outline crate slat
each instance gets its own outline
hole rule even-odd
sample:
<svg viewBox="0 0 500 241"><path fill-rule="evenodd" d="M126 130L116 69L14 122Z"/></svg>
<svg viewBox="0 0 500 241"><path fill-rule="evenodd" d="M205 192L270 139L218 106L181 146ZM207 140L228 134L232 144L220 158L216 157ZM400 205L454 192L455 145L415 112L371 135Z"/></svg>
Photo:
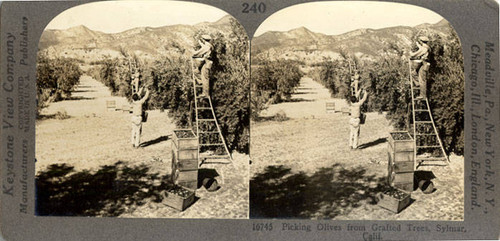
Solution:
<svg viewBox="0 0 500 241"><path fill-rule="evenodd" d="M178 169L174 170L172 176L173 179L172 179L174 183L188 181L197 181L198 179L198 170L182 171Z"/></svg>
<svg viewBox="0 0 500 241"><path fill-rule="evenodd" d="M391 166L393 172L397 173L408 172L413 172L414 170L414 165L415 167L414 161L394 161L395 158L393 153L388 152L388 165Z"/></svg>
<svg viewBox="0 0 500 241"><path fill-rule="evenodd" d="M414 173L413 172L401 173L396 173L393 171L392 173L391 171L390 178L391 184L398 183L408 183L413 182L414 177Z"/></svg>
<svg viewBox="0 0 500 241"><path fill-rule="evenodd" d="M402 150L395 152L393 146L389 144L388 145L388 149L387 147L388 152L392 157L395 162L401 162L414 161L414 149L408 150Z"/></svg>
<svg viewBox="0 0 500 241"><path fill-rule="evenodd" d="M412 192L414 189L414 182L410 182L408 183L394 183L393 187L409 192Z"/></svg>

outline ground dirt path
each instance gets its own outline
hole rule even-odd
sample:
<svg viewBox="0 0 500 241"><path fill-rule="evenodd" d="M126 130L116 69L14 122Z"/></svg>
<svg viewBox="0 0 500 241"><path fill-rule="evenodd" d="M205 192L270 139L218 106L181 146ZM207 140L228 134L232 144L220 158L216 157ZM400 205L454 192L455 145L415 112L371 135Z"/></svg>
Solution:
<svg viewBox="0 0 500 241"><path fill-rule="evenodd" d="M142 147L137 149L133 148L130 142L131 129L130 114L120 109L129 102L123 97L112 96L107 87L89 76L82 76L70 100L52 103L41 114L53 117L39 120L36 125L36 175L57 175L62 172L62 167L49 172L48 167L54 164L64 164L74 169L66 177L77 173L80 179L61 179L61 183L54 182L50 185L73 186L87 185L89 190L84 189L84 193L70 194L61 198L59 202L85 202L85 200L73 200L76 198L93 200L84 211L80 209L82 205L68 206L65 214L70 215L111 216L130 217L156 217L223 218L245 218L248 214L248 155L233 153L234 160L233 164L223 165L204 165L200 168L217 171L222 187L217 192L207 192L203 187L196 191L197 201L189 208L183 212L178 212L156 201L162 187L156 186L162 181L168 180L171 172L171 139L172 131L175 127L167 112L149 111L148 121L143 124L143 130L141 139ZM109 186L118 175L127 176L130 188L123 190L124 195L114 195L117 185ZM106 107L106 100L115 100L118 110L109 112ZM108 178L106 182L96 184L93 188L98 190L89 189L98 178ZM56 112L66 112L69 118L65 119L57 119ZM48 193L58 188L50 186L38 193ZM102 193L94 196L95 191Z"/></svg>
<svg viewBox="0 0 500 241"><path fill-rule="evenodd" d="M357 219L442 220L463 220L463 157L451 155L451 165L447 167L435 167L430 170L437 177L433 180L437 189L434 193L426 195L417 190L412 193L413 203L400 214L394 214L375 205L375 197L382 189L387 173L387 137L392 129L390 124L383 113L367 113L366 123L360 127L359 150L352 150L348 147L349 125L349 116L338 113L326 113L325 101L333 101L338 105L346 105L345 101L331 98L328 90L308 77L304 77L290 102L273 105L263 112L263 116L272 116L282 110L290 118L285 121L276 121L269 117L251 124L251 188L274 191L260 191L258 196L251 195L251 207L253 215L270 217L274 215L309 218ZM282 192L288 193L284 197L277 195ZM255 206L264 208L257 210Z"/></svg>
<svg viewBox="0 0 500 241"><path fill-rule="evenodd" d="M328 116L325 110L325 105L327 101L334 102L336 106L347 106L346 101L341 99L332 99L329 91L320 84L309 77L306 76L301 79L300 84L292 96L290 101L273 105L272 105L266 110L262 112L261 116L272 116L281 110L287 114L287 117L294 118L323 118Z"/></svg>

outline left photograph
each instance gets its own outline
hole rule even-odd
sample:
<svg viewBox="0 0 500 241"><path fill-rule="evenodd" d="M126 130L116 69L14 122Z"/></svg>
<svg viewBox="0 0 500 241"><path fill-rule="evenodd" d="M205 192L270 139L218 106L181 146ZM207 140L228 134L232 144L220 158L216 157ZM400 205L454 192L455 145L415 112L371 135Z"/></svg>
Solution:
<svg viewBox="0 0 500 241"><path fill-rule="evenodd" d="M202 4L172 1L108 1L80 5L62 12L47 25L40 39L37 61L36 182L36 216L84 216L138 218L201 218L246 219L249 213L249 39L244 29L232 16L217 8Z"/></svg>

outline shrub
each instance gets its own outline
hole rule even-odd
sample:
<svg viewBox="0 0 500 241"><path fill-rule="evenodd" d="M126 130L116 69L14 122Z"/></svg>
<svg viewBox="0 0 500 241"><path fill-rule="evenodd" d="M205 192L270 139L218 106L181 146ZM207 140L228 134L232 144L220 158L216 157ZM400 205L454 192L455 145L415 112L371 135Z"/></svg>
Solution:
<svg viewBox="0 0 500 241"><path fill-rule="evenodd" d="M464 150L464 81L463 58L462 51L458 36L450 27L452 34L446 38L439 36L435 36L430 44L431 51L430 60L431 67L428 74L428 94L430 97L430 104L439 134L442 138L443 145L448 152L452 151L458 154L463 154Z"/></svg>
<svg viewBox="0 0 500 241"><path fill-rule="evenodd" d="M62 120L70 118L70 117L65 110L61 110L63 111L57 111L55 115L55 118L59 120Z"/></svg>
<svg viewBox="0 0 500 241"><path fill-rule="evenodd" d="M184 127L194 127L194 102L190 56L191 50L184 50L158 57L151 61L142 61L136 56L130 56L123 52L123 59L108 59L95 64L100 66L98 79L108 86L113 93L130 99L131 91L130 85L132 72L137 70L142 74L141 82L151 90L150 98L146 103L147 109L169 109L177 125ZM213 30L208 29L213 38L214 49L212 59L213 63L210 76L211 90L211 97L216 116L229 149L249 153L249 104L248 53L249 49L248 38L243 28L234 19L230 20L231 31ZM199 30L193 37L199 36L203 33Z"/></svg>
<svg viewBox="0 0 500 241"><path fill-rule="evenodd" d="M256 119L261 111L265 109L268 104L278 103L289 100L296 87L300 84L300 79L302 78L303 74L299 67L299 63L295 61L285 60L277 60L279 61L267 62L260 66L255 66L252 75L252 85L251 89L252 93L252 99L251 103L252 107L252 118Z"/></svg>
<svg viewBox="0 0 500 241"><path fill-rule="evenodd" d="M330 92L333 97L343 98L347 98L349 92L349 88L351 75L347 61L343 60L327 60L319 65L318 77L317 81L324 85Z"/></svg>
<svg viewBox="0 0 500 241"><path fill-rule="evenodd" d="M37 113L40 113L41 109L47 106L48 102L59 101L71 97L71 92L78 83L82 73L78 65L76 60L67 58L59 58L51 59L42 53L37 56L37 77L36 81L37 85Z"/></svg>
<svg viewBox="0 0 500 241"><path fill-rule="evenodd" d="M438 133L447 152L454 152L458 154L463 154L464 146L464 82L463 57L460 43L457 35L449 25L449 34L446 38L436 34L430 35L430 45L431 51L429 55L430 69L427 77L429 102ZM401 49L394 43L389 43L389 47L385 49L385 53L372 62L365 61L361 70L361 86L367 89L370 95L364 108L368 111L387 111L387 117L396 129L411 129L410 123L411 115L411 95L410 90L408 60L404 58ZM326 61L320 65L319 82L329 89L332 95L339 97L347 97L342 91L347 85L341 79L348 79L350 75L346 74L346 65L339 61Z"/></svg>
<svg viewBox="0 0 500 241"><path fill-rule="evenodd" d="M215 107L215 112L221 127L222 131L229 149L235 149L247 153L249 152L249 137L250 133L249 126L250 115L249 104L249 92L250 88L248 75L249 71L249 41L246 33L242 26L233 19L231 19L231 29L230 34L223 35L220 31L216 36L214 43L214 54L211 80L212 88L212 100Z"/></svg>
<svg viewBox="0 0 500 241"><path fill-rule="evenodd" d="M279 122L285 121L289 119L286 114L283 110L279 110L281 111L278 111L274 117L275 122L276 121L280 121Z"/></svg>

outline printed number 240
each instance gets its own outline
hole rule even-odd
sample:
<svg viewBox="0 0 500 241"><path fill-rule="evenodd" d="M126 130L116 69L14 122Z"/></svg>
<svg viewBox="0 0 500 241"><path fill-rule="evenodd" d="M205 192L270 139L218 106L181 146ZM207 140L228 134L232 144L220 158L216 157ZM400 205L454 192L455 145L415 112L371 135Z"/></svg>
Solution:
<svg viewBox="0 0 500 241"><path fill-rule="evenodd" d="M242 4L243 8L242 12L245 13L263 13L266 11L266 7L265 3L261 2L259 3L255 3L255 2L250 4L248 3L244 3Z"/></svg>

